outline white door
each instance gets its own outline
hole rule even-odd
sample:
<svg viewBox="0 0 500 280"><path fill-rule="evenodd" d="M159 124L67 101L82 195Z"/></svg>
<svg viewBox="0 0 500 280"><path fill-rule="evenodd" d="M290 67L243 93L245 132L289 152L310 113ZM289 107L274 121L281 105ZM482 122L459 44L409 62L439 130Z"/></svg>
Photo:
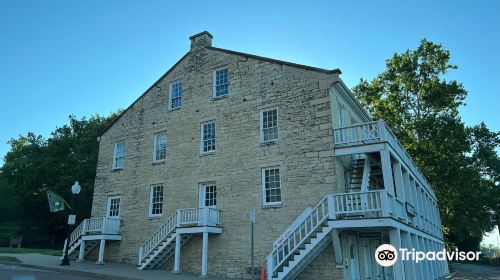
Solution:
<svg viewBox="0 0 500 280"><path fill-rule="evenodd" d="M106 216L107 217L114 218L112 217L118 218L120 213L120 200L121 200L120 196L114 196L112 197L108 197L107 207Z"/></svg>
<svg viewBox="0 0 500 280"><path fill-rule="evenodd" d="M217 187L215 183L201 183L199 189L199 208L203 208L207 207L216 208L217 204Z"/></svg>
<svg viewBox="0 0 500 280"><path fill-rule="evenodd" d="M374 277L373 279L377 280L381 280L384 279L383 276L382 266L381 266L376 262L375 257L374 255L377 248L381 245L381 241L377 239L374 239L370 241L371 249L370 251L371 255L371 261L373 269Z"/></svg>
<svg viewBox="0 0 500 280"><path fill-rule="evenodd" d="M355 236L349 236L349 262L351 274L351 279L354 280L359 280L360 278L359 266L358 251L357 241Z"/></svg>

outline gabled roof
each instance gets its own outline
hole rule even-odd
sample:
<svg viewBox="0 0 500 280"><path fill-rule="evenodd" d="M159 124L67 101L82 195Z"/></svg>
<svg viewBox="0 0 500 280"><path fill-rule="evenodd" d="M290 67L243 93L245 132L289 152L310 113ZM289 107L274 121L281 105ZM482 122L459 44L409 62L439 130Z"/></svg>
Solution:
<svg viewBox="0 0 500 280"><path fill-rule="evenodd" d="M304 69L323 73L330 74L340 74L342 73L340 69L335 69L331 70L320 68L305 65L284 61L255 55L241 52L234 51L226 49L209 46L208 49L210 49L227 53L241 56L248 57L256 59L270 62Z"/></svg>
<svg viewBox="0 0 500 280"><path fill-rule="evenodd" d="M340 69L335 69L331 70L309 66L275 59L264 57L246 53L229 50L221 48L211 47L213 46L208 46L205 48L209 49L222 52L256 59L289 66L303 69L328 74L340 74L342 73ZM154 87L166 76L183 60L191 53L188 52L178 61L164 74L143 93L129 106L112 122L101 132L99 133L98 137L102 136L106 131L110 128L136 103L151 89ZM212 35L207 32L210 36Z"/></svg>

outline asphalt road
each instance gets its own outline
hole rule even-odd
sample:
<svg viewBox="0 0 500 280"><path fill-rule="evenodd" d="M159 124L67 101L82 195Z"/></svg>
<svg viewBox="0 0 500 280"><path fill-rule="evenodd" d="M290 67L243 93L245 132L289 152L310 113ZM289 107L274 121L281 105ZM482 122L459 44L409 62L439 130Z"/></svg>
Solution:
<svg viewBox="0 0 500 280"><path fill-rule="evenodd" d="M459 280L470 280L474 279L487 280L500 280L500 267L489 266L485 265L465 264L453 264L453 266L458 273L452 279Z"/></svg>
<svg viewBox="0 0 500 280"><path fill-rule="evenodd" d="M95 280L100 278L81 276L59 272L56 272L44 270L29 268L17 266L0 264L0 280L89 280L91 279Z"/></svg>

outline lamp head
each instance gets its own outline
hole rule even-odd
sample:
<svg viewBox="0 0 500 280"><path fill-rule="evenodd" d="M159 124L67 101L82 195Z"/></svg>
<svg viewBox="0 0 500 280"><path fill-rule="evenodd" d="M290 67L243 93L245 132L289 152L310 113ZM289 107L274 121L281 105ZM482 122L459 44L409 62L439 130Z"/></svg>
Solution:
<svg viewBox="0 0 500 280"><path fill-rule="evenodd" d="M72 193L76 195L78 195L79 194L81 190L81 186L79 184L77 180L71 188Z"/></svg>

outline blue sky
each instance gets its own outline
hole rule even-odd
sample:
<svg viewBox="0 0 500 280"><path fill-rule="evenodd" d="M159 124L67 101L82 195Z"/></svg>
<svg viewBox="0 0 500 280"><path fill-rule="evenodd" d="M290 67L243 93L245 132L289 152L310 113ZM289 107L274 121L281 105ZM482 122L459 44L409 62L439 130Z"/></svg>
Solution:
<svg viewBox="0 0 500 280"><path fill-rule="evenodd" d="M214 46L330 69L342 68L344 81L352 88L362 77L370 79L385 69L385 60L394 53L417 47L420 39L425 38L441 43L452 52L452 62L460 67L446 78L461 81L469 92L467 106L460 111L467 124L475 124L483 120L492 130L500 130L498 107L500 100L499 66L500 62L500 22L499 17L500 1L251 1L245 3L238 1L55 1L0 0L0 158L8 151L7 140L30 131L47 136L56 127L67 123L67 115L88 116L97 113L106 115L119 108L125 108L189 50L189 36L204 30L210 31L214 36Z"/></svg>

